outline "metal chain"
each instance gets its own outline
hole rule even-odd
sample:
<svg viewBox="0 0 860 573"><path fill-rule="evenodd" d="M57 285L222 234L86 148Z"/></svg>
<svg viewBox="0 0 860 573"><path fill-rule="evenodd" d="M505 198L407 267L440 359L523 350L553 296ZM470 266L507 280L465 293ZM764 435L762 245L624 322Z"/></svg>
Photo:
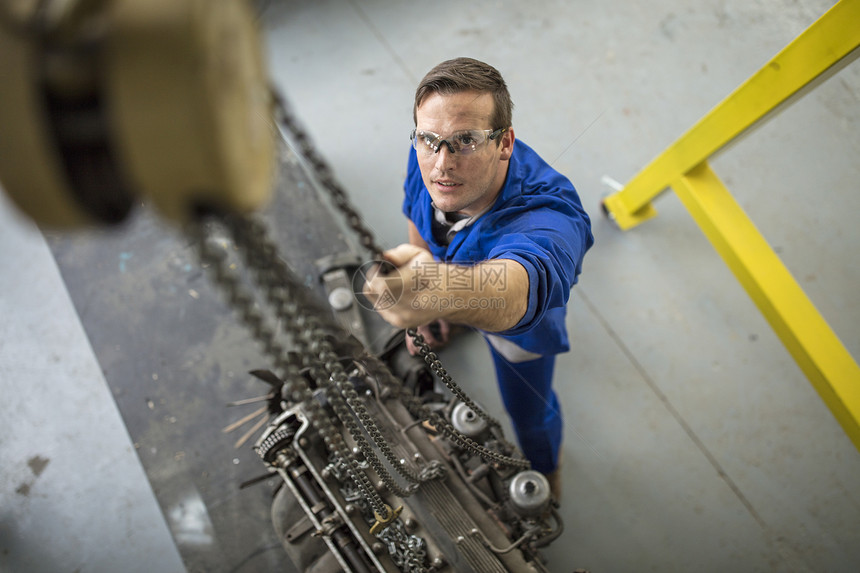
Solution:
<svg viewBox="0 0 860 573"><path fill-rule="evenodd" d="M466 395L464 391L460 388L443 367L437 355L425 341L423 336L413 329L406 330L420 350L422 358L452 393L458 398L470 409L480 417L487 421L489 425L499 430L499 441L513 450L513 446L503 437L500 423L488 414ZM472 445L473 441L456 430L445 421L449 431L457 432L451 439L468 450L478 453ZM516 467L530 468L527 464L523 466L522 461L517 459Z"/></svg>
<svg viewBox="0 0 860 573"><path fill-rule="evenodd" d="M254 306L253 298L241 284L237 276L228 269L224 251L211 243L208 231L204 224L198 222L189 224L187 232L196 245L199 257L204 267L210 267L215 284L221 289L229 304L238 314L256 340L262 345L264 352L272 362L285 384L287 397L295 402L304 404L309 411L309 419L332 454L343 460L350 478L362 492L376 513L384 517L388 517L390 509L374 488L367 476L357 465L338 431L327 414L316 400L295 365L291 363L283 346L276 339L275 331L266 324L261 313ZM303 317L296 317L295 326L304 323ZM282 299L286 305L286 296Z"/></svg>
<svg viewBox="0 0 860 573"><path fill-rule="evenodd" d="M425 573L429 570L425 564L427 555L426 548L426 542L422 538L409 534L402 523L395 523L378 536L386 544L389 554L397 567L404 573Z"/></svg>
<svg viewBox="0 0 860 573"><path fill-rule="evenodd" d="M499 428L501 427L499 422L488 414L466 395L462 389L457 385L442 365L437 355L426 342L423 336L414 329L407 329L406 333L410 336L418 347L422 358L452 393L477 415L485 420L492 426Z"/></svg>
<svg viewBox="0 0 860 573"><path fill-rule="evenodd" d="M324 391L326 396L336 415L353 437L361 452L387 486L398 495L409 495L390 476L361 433L342 397L332 383L349 385L342 367L327 338L321 323L321 314L310 314L304 305L294 304L300 291L285 264L276 255L275 247L267 240L263 226L242 218L230 217L228 222L237 245L245 257L249 267L256 275L264 293L284 328L292 337L301 355ZM384 517L387 512L380 512Z"/></svg>
<svg viewBox="0 0 860 573"><path fill-rule="evenodd" d="M365 225L357 211L352 205L346 192L334 177L331 169L316 149L308 134L304 131L283 100L275 90L274 94L276 117L294 138L302 154L309 164L322 184L346 219L348 224L358 235L361 243L371 254L375 260L384 261L382 249L376 241L371 230ZM407 333L419 349L425 360L448 388L471 409L490 424L498 428L500 423L470 400L449 374L425 340L415 329L408 329Z"/></svg>
<svg viewBox="0 0 860 573"><path fill-rule="evenodd" d="M278 258L276 247L269 237L264 225L250 218L232 216L227 221L235 241L249 268L256 274L258 282L284 328L292 335L303 357L307 357L310 366L324 371L328 376L320 376L328 399L338 417L353 437L360 450L388 489L402 498L411 495L417 490L417 484L436 477L417 474L398 460L350 381L321 324L321 313L310 314L305 305L287 304L288 300L296 300L303 291L282 259ZM405 489L399 485L375 453L347 408L347 403L358 417L368 434L391 466L412 485ZM300 321L304 324L304 329L294 326Z"/></svg>
<svg viewBox="0 0 860 573"><path fill-rule="evenodd" d="M311 139L288 108L286 103L277 91L273 89L276 119L287 129L298 146L302 155L312 168L318 180L329 194L337 207L341 211L350 227L359 237L362 246L371 253L374 259L380 261L384 260L383 250L376 240L372 232L364 223L359 213L352 205L345 190L336 180L330 167L317 150Z"/></svg>
<svg viewBox="0 0 860 573"><path fill-rule="evenodd" d="M388 382L393 387L399 388L399 398L413 417L417 420L426 420L458 446L479 456L485 461L516 468L530 469L530 464L527 460L504 455L480 445L461 433L449 422L442 416L432 410L417 397L411 394L401 385L391 380L393 376L388 369L377 357L367 354L362 359L365 369L372 375L384 382ZM502 443L511 446L506 441Z"/></svg>
<svg viewBox="0 0 860 573"><path fill-rule="evenodd" d="M382 531L378 536L379 540L387 545L388 552L397 567L406 573L429 573L436 569L425 565L427 556L426 547L426 541L422 538L407 532L402 522L393 522L391 526ZM356 490L346 481L342 465L337 459L330 457L329 463L324 470L329 472L338 482L341 495L348 504L352 504L362 515L366 519L373 519L367 504Z"/></svg>

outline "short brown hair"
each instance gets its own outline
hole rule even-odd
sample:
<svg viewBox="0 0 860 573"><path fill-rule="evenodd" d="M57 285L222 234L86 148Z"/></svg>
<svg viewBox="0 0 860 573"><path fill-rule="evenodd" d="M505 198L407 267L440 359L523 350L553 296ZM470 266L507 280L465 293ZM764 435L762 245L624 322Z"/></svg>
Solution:
<svg viewBox="0 0 860 573"><path fill-rule="evenodd" d="M471 58L461 57L442 62L429 71L420 82L416 91L413 112L413 120L417 126L417 109L426 98L435 93L447 95L468 91L492 93L494 101L494 109L491 118L492 129L506 128L512 126L512 113L513 105L505 82L498 70L486 63Z"/></svg>

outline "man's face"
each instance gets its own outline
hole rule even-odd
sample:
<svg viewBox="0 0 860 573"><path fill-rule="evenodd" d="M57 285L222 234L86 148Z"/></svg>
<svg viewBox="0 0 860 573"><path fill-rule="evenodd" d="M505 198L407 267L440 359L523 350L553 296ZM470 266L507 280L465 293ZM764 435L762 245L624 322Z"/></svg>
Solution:
<svg viewBox="0 0 860 573"><path fill-rule="evenodd" d="M466 156L451 152L447 145L441 144L439 152L428 156L419 151L417 157L423 181L437 207L446 212L459 212L469 215L474 215L491 204L496 198L504 183L514 140L513 130L509 129L493 141L489 141L474 153ZM480 130L493 129L490 121L494 104L492 94L469 91L450 95L432 94L426 98L416 110L417 129L433 132L445 139L455 132L463 130Z"/></svg>

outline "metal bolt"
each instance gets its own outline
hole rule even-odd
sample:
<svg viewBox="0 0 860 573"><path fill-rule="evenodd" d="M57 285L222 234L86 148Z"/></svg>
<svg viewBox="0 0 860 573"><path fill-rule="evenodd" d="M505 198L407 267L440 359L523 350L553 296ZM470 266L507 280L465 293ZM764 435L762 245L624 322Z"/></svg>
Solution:
<svg viewBox="0 0 860 573"><path fill-rule="evenodd" d="M418 523L415 519L411 518L407 518L404 523L405 528L411 533L415 531L418 527Z"/></svg>
<svg viewBox="0 0 860 573"><path fill-rule="evenodd" d="M307 448L309 444L309 442L307 438L303 437L299 439L299 445L303 448Z"/></svg>
<svg viewBox="0 0 860 573"><path fill-rule="evenodd" d="M373 543L371 547L373 552L378 555L385 551L385 546L380 542L377 541Z"/></svg>

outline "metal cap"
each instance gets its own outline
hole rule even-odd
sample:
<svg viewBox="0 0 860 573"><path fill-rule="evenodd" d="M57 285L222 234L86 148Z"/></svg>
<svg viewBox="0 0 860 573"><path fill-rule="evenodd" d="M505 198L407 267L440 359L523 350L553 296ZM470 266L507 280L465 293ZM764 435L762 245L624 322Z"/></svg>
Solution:
<svg viewBox="0 0 860 573"><path fill-rule="evenodd" d="M452 424L456 430L468 437L473 438L484 432L487 428L487 421L480 417L464 403L460 402L454 408L451 415L451 420Z"/></svg>
<svg viewBox="0 0 860 573"><path fill-rule="evenodd" d="M534 470L526 470L515 475L509 486L509 491L512 504L516 512L523 516L537 516L545 511L551 499L551 493L548 481L544 475Z"/></svg>

